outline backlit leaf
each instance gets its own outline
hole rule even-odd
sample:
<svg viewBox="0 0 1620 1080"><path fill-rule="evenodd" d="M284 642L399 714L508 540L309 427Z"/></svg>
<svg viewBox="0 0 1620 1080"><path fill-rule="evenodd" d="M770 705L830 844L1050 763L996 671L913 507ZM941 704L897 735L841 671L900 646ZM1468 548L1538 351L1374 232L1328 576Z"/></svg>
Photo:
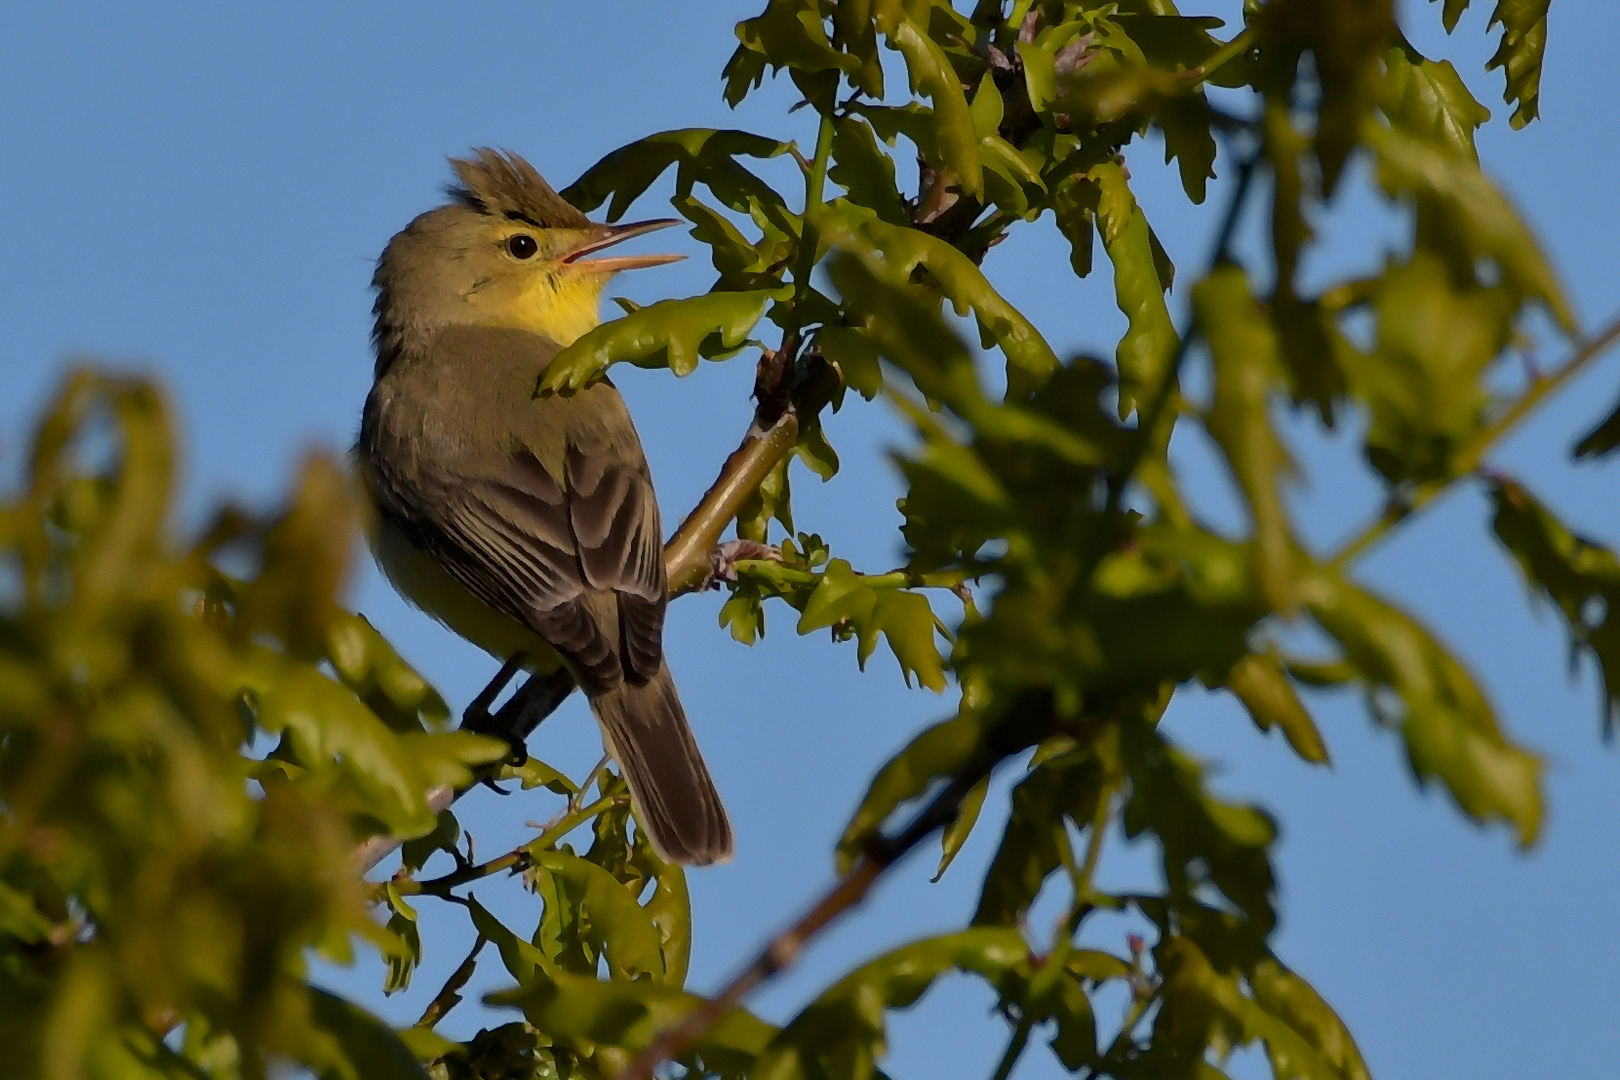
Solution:
<svg viewBox="0 0 1620 1080"><path fill-rule="evenodd" d="M626 361L645 368L668 367L675 375L684 376L695 370L700 357L720 359L741 349L776 294L770 289L744 292L714 293L681 299L659 301L596 327L559 352L546 368L537 389L543 393L567 393L580 390L602 376L612 363Z"/></svg>

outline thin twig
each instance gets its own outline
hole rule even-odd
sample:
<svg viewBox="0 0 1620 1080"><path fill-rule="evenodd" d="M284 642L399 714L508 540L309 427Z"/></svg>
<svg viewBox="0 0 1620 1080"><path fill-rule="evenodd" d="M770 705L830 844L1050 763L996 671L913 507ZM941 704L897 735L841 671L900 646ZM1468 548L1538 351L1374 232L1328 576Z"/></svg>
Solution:
<svg viewBox="0 0 1620 1080"><path fill-rule="evenodd" d="M1020 1017L992 1076L992 1080L1008 1080L1013 1070L1027 1045L1033 1025L1030 1014L1026 1013Z"/></svg>
<svg viewBox="0 0 1620 1080"><path fill-rule="evenodd" d="M1188 73L1193 76L1191 86L1201 86L1221 66L1252 48L1254 44L1254 31L1252 27L1246 29L1237 35L1213 54L1199 67Z"/></svg>
<svg viewBox="0 0 1620 1080"><path fill-rule="evenodd" d="M1391 504L1373 521L1329 558L1326 565L1330 571L1339 571L1396 527L1453 486L1459 480L1476 472L1497 441L1512 430L1545 399L1596 360L1620 339L1620 317L1616 317L1597 334L1580 345L1562 365L1534 382L1500 417L1482 429L1460 449L1454 458L1450 475L1417 486L1406 499Z"/></svg>
<svg viewBox="0 0 1620 1080"><path fill-rule="evenodd" d="M1158 999L1158 989L1156 988L1134 999L1121 1028L1096 1066L1089 1071L1086 1080L1092 1080L1108 1071L1110 1062L1115 1062L1124 1052L1128 1043L1133 1042L1133 1032L1151 1006Z"/></svg>
<svg viewBox="0 0 1620 1080"><path fill-rule="evenodd" d="M462 1000L459 992L470 979L476 968L477 957L487 942L486 938L479 935L464 961L454 970L441 989L429 1003L414 1027L431 1029Z"/></svg>
<svg viewBox="0 0 1620 1080"><path fill-rule="evenodd" d="M625 804L629 800L627 795L614 795L601 798L587 806L564 815L545 829L539 836L500 856L480 864L462 867L436 878L419 881L409 879L396 881L393 886L403 895L425 894L446 899L453 888L503 872L515 872L526 868L535 852L548 850L571 831L614 806Z"/></svg>

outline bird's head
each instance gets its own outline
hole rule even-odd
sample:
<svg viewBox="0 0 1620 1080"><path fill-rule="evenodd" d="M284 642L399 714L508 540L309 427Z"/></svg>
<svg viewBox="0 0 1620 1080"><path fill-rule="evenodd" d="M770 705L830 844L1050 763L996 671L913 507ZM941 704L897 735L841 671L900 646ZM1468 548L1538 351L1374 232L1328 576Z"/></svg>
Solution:
<svg viewBox="0 0 1620 1080"><path fill-rule="evenodd" d="M566 345L598 323L601 294L610 278L620 271L675 262L684 256L667 254L596 256L599 251L632 237L679 223L670 219L613 225L594 222L560 196L527 161L513 153L478 148L471 159L450 159L459 182L449 188L450 203L417 217L390 241L379 261L375 276L378 357L405 338L449 325L501 326L528 330Z"/></svg>

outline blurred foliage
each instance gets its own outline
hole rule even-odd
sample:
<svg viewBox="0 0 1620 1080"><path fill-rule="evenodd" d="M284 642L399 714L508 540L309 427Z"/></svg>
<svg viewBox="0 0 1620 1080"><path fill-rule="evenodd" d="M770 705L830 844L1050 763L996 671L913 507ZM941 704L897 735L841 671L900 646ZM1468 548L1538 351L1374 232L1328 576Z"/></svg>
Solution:
<svg viewBox="0 0 1620 1080"><path fill-rule="evenodd" d="M901 945L855 968L779 1027L734 1009L677 1055L683 1076L862 1079L879 1075L890 1009L909 1007L950 971L983 980L1010 1026L996 1080L1037 1040L1069 1071L1139 1080L1215 1076L1233 1048L1261 1044L1278 1080L1364 1080L1368 1067L1332 1007L1276 955L1275 820L1212 792L1205 769L1157 726L1173 695L1192 684L1224 690L1311 766L1330 760L1302 687L1355 689L1401 744L1415 780L1441 786L1468 817L1534 844L1543 820L1542 764L1505 727L1468 667L1413 615L1354 580L1353 559L1451 485L1482 479L1495 505L1495 536L1602 673L1605 726L1620 687L1620 563L1514 480L1482 468L1493 443L1600 351L1597 341L1545 374L1508 362L1534 317L1574 338L1571 306L1535 237L1479 164L1474 131L1490 117L1449 62L1417 53L1387 0L1248 0L1241 28L1158 1L773 0L742 24L722 80L729 103L784 72L804 99L805 141L709 128L662 132L609 153L564 193L615 220L673 170L673 201L717 273L708 294L633 307L563 352L541 389L569 393L622 361L682 374L755 348L792 391L760 406L795 415L797 443L769 468L737 517L735 556L718 561L722 627L752 644L778 600L797 613L796 630L851 641L863 667L884 643L905 677L957 703L880 768L836 849L838 872L856 872L897 812L993 758L1020 757L1008 816L982 825L985 782L968 783L941 840L941 875L975 827L1001 830L970 927ZM159 392L143 383L79 373L44 415L25 487L0 515L0 1038L20 1076L261 1076L279 1058L330 1077L608 1078L703 1001L683 988L692 944L685 876L648 850L611 768L576 783L535 759L495 775L555 792L562 805L531 842L478 863L451 812L434 815L422 792L465 782L501 748L444 730L445 705L338 595L352 541L347 486L334 462L312 458L282 514L268 521L227 509L189 545L170 539L171 436ZM817 413L854 399L894 408L915 437L899 455L906 565L868 574L794 526L790 463L830 481L840 467ZM1110 358L1060 357L982 267L1009 232L1051 225L1066 241L1077 276L1106 257L1127 329ZM1363 456L1387 488L1388 510L1337 553L1312 550L1293 521L1285 409L1334 425L1348 412L1366 417ZM425 949L417 905L457 904L477 940L416 1025L398 1033L303 980L309 952L342 960L359 937L389 957L389 992L408 985ZM1411 234L1376 275L1300 288L1325 200L1361 174L1406 212ZM1194 204L1224 177L1208 265L1175 268L1132 192L1126 155L1156 138ZM1490 19L1515 128L1536 117L1548 0L1499 0ZM1201 425L1248 513L1239 535L1212 528L1188 507L1166 449L1178 422ZM487 1000L513 1018L460 1044L435 1032L477 965L495 956L513 985ZM1159 852L1162 890L1110 895L1096 885L1107 837L1119 833ZM515 875L535 898L532 933L508 928L465 890L498 874ZM354 870L354 843L376 833L407 839L397 874L371 887ZM1128 911L1152 935L1103 952L1075 944L1090 915ZM1229 239L1251 200L1268 210L1270 267L1241 266ZM780 191L756 169L789 155L804 191ZM1124 1020L1094 1013L1094 992L1110 982L1128 992ZM1613 415L1579 443L1582 456L1620 445ZM1065 912L1048 936L1025 921L1048 894ZM1445 0L1435 15L1452 30L1468 0Z"/></svg>

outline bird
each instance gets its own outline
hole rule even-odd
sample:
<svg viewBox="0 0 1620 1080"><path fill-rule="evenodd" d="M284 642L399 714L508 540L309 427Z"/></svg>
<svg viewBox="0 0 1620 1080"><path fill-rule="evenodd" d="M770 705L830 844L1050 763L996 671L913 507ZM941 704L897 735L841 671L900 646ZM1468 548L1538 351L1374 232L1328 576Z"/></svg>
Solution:
<svg viewBox="0 0 1620 1080"><path fill-rule="evenodd" d="M679 222L670 219L614 225L595 222L557 193L528 161L509 151L480 148L449 162L455 175L446 204L419 215L389 240L374 270L374 382L363 409L355 456L372 511L372 552L387 578L407 600L492 655L542 673L566 667L582 688L629 789L639 827L662 860L687 866L724 862L734 853L731 824L678 696L663 647L667 587L660 518L646 457L625 402L606 378L566 396L539 393L539 378L559 351L599 324L601 292L617 272L675 262L681 255L590 256L620 242Z"/></svg>

